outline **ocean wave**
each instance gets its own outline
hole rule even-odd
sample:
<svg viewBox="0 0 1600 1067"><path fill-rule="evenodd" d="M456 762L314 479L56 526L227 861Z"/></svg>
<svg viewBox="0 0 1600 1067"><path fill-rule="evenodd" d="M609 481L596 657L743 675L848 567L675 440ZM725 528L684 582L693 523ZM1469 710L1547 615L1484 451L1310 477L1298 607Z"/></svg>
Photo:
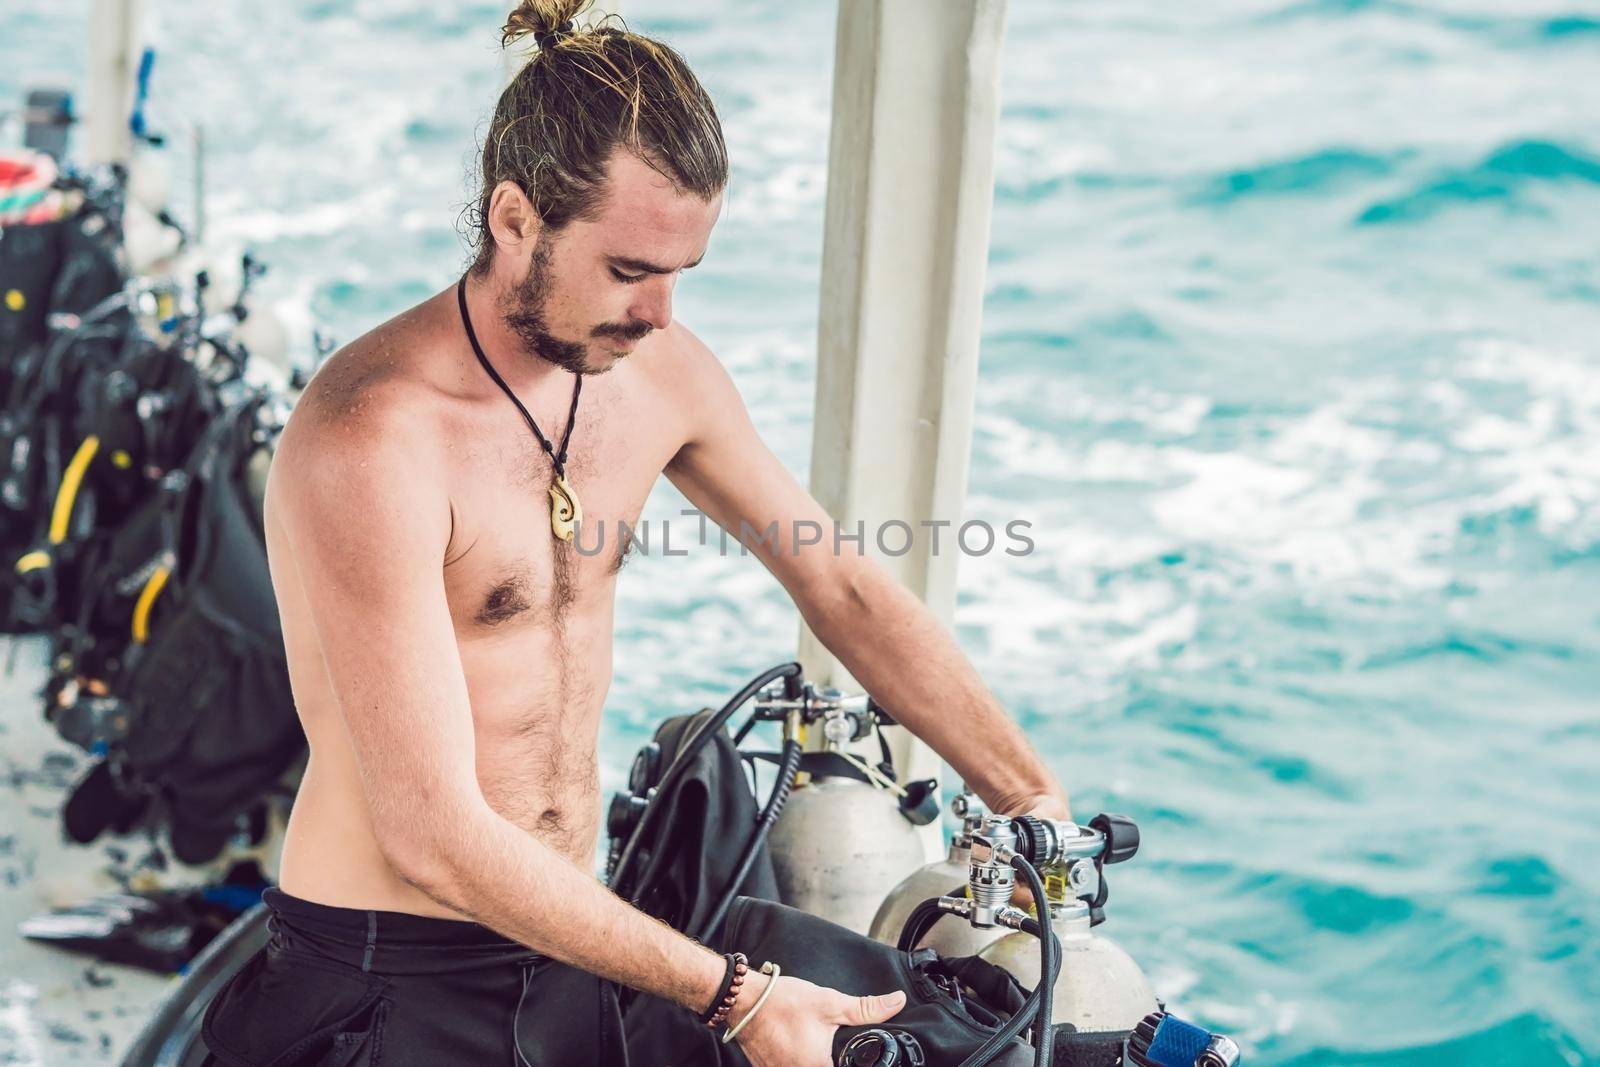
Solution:
<svg viewBox="0 0 1600 1067"><path fill-rule="evenodd" d="M1490 1067L1578 1067L1591 1062L1574 1036L1553 1019L1537 1012L1517 1015L1482 1029L1446 1038L1434 1043L1402 1049L1369 1050L1353 1044L1337 1048L1321 1048L1285 1062L1285 1067L1461 1067L1466 1064Z"/></svg>
<svg viewBox="0 0 1600 1067"><path fill-rule="evenodd" d="M1406 194L1370 205L1355 219L1358 225L1390 224L1421 221L1459 204L1490 202L1512 209L1529 209L1521 194L1530 188L1555 183L1600 184L1600 159L1575 147L1547 141L1524 140L1507 143L1473 166L1447 171Z"/></svg>
<svg viewBox="0 0 1600 1067"><path fill-rule="evenodd" d="M1253 21L1259 25L1273 25L1281 23L1309 19L1323 19L1345 17L1374 13L1384 13L1413 17L1427 14L1426 9L1398 0L1297 0L1282 8L1257 16Z"/></svg>
<svg viewBox="0 0 1600 1067"><path fill-rule="evenodd" d="M1600 18L1588 15L1573 14L1546 19L1537 24L1537 37L1544 40L1561 40L1581 37L1600 36Z"/></svg>
<svg viewBox="0 0 1600 1067"><path fill-rule="evenodd" d="M1411 151L1379 153L1344 147L1334 147L1308 154L1269 162L1216 175L1204 180L1187 201L1195 205L1226 205L1248 197L1318 194L1355 182L1390 176L1403 161L1414 155Z"/></svg>
<svg viewBox="0 0 1600 1067"><path fill-rule="evenodd" d="M1539 288L1544 295L1553 300L1569 300L1600 305L1600 262L1582 257L1563 260L1532 261L1509 264L1499 269L1497 273L1515 282L1531 284Z"/></svg>
<svg viewBox="0 0 1600 1067"><path fill-rule="evenodd" d="M1561 887L1562 881L1559 875L1543 857L1531 853L1501 858L1491 862L1485 870L1479 892L1490 896L1552 897Z"/></svg>
<svg viewBox="0 0 1600 1067"><path fill-rule="evenodd" d="M1489 13L1443 10L1401 0L1297 0L1283 8L1255 17L1251 23L1263 27L1303 21L1334 20L1373 15L1387 16L1481 38L1501 47L1522 47L1566 43L1600 37L1600 19L1584 11L1555 15L1497 15Z"/></svg>
<svg viewBox="0 0 1600 1067"><path fill-rule="evenodd" d="M1364 671L1382 670L1438 657L1457 657L1488 664L1494 664L1512 660L1522 662L1531 657L1568 661L1577 659L1577 651L1571 647L1535 641L1523 637L1480 630L1449 629L1431 640L1409 642L1400 647L1374 652L1361 663L1360 669Z"/></svg>

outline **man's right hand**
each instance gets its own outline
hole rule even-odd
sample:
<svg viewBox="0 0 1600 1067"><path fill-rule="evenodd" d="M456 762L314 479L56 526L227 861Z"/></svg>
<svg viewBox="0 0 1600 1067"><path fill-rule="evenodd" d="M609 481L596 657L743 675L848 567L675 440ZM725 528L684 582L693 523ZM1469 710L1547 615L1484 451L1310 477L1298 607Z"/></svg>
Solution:
<svg viewBox="0 0 1600 1067"><path fill-rule="evenodd" d="M770 981L778 983L761 1009L735 1039L754 1067L833 1067L832 1045L835 1031L842 1026L864 1026L882 1024L895 1016L905 1005L905 994L899 990L886 995L852 996L796 978L782 975L775 980L752 970L729 1022L734 1025L749 1011Z"/></svg>

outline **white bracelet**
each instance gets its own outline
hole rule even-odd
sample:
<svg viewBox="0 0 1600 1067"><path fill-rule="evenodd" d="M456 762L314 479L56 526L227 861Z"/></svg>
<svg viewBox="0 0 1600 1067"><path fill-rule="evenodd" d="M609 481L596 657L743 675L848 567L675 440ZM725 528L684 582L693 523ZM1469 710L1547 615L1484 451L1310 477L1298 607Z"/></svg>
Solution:
<svg viewBox="0 0 1600 1067"><path fill-rule="evenodd" d="M723 1044L730 1043L757 1013L773 990L781 973L781 968L775 963L769 961L760 966L759 973L770 975L771 979L750 1010L737 1024L727 1029L720 1039Z"/></svg>

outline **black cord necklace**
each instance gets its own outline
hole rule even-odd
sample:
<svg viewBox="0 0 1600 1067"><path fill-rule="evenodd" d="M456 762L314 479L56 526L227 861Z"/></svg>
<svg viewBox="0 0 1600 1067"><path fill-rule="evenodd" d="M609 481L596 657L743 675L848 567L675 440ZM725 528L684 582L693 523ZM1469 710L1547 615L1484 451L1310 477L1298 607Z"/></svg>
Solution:
<svg viewBox="0 0 1600 1067"><path fill-rule="evenodd" d="M551 500L551 525L553 534L562 540L571 541L575 535L577 524L581 522L582 513L577 495L565 478L565 463L581 392L582 374L576 374L568 421L559 449L555 449L539 428L532 416L488 360L475 335L468 310L465 287L466 279L464 275L458 284L458 300L466 333L478 360L490 377L514 404L551 460L555 477L549 489Z"/></svg>

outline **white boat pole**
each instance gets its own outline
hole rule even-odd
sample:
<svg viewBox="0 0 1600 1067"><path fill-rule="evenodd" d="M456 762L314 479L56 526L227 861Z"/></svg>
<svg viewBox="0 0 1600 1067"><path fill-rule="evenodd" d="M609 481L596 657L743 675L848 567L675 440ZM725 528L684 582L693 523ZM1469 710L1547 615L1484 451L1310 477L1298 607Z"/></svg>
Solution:
<svg viewBox="0 0 1600 1067"><path fill-rule="evenodd" d="M1006 0L843 0L839 6L822 273L811 491L850 534L864 520L866 549L949 625L953 619L958 553L955 542L966 492L993 188L1001 47ZM846 690L860 688L803 624L799 654L809 679ZM901 728L889 730L897 766L913 779L939 774L938 756ZM892 519L907 523L919 535L910 552L897 557L879 553L873 531ZM930 860L943 853L938 823L922 829ZM935 555L924 522L947 521Z"/></svg>
<svg viewBox="0 0 1600 1067"><path fill-rule="evenodd" d="M94 0L89 20L88 87L84 121L85 138L81 153L88 164L130 163L134 139L129 124L135 97L135 84L143 46L142 35L144 0Z"/></svg>

